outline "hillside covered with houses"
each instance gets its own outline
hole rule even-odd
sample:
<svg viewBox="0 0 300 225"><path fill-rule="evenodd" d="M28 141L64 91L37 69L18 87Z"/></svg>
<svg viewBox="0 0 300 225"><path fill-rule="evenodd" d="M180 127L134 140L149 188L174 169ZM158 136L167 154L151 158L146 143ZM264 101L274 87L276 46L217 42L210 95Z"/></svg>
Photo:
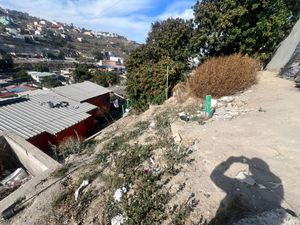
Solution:
<svg viewBox="0 0 300 225"><path fill-rule="evenodd" d="M58 55L62 54L67 57L92 57L95 53L95 46L101 51L112 51L121 56L126 58L131 50L132 50L139 45L135 42L127 40L126 38L115 33L91 31L83 28L77 27L72 24L67 24L56 21L49 21L39 18L33 17L26 13L0 8L0 53L10 53L17 56L30 57L39 57L45 53Z"/></svg>

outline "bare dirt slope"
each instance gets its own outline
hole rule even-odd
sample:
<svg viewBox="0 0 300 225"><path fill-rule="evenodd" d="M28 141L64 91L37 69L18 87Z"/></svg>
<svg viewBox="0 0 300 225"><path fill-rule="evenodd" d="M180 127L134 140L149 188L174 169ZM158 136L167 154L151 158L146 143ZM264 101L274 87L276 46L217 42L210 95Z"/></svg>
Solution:
<svg viewBox="0 0 300 225"><path fill-rule="evenodd" d="M244 207L256 208L257 212L282 206L300 215L300 138L300 92L294 86L293 82L280 79L270 72L261 72L259 76L259 83L246 92L248 100L246 107L251 111L246 114L232 120L222 121L215 121L202 126L192 123L186 123L178 121L173 124L173 130L179 133L184 143L190 143L198 139L198 151L194 153L195 163L177 178L178 180L185 179L191 192L195 192L201 203L198 211L207 210L201 214L213 218L215 213L221 204L223 198L226 202L229 198L244 195ZM233 178L242 171L250 172L257 184L253 186L249 185L250 191L242 188L242 183ZM224 206L225 211L232 212ZM269 206L260 201L268 202Z"/></svg>
<svg viewBox="0 0 300 225"><path fill-rule="evenodd" d="M167 202L170 219L173 215L193 195L193 210L191 214L182 212L175 216L184 220L175 224L222 225L232 224L243 218L252 217L248 220L239 222L235 225L257 224L262 225L300 225L299 221L280 208L288 209L290 213L300 215L300 117L300 92L294 86L293 82L278 78L275 74L268 72L260 72L258 83L245 92L235 96L232 105L239 104L239 110L234 112L234 117L225 115L226 120L222 120L222 115L218 109L215 116L204 124L202 120L192 119L188 123L179 119L178 113L184 111L194 114L199 113L201 101L191 99L182 104L177 103L175 98L171 98L164 105L152 107L141 115L134 115L123 118L104 130L100 135L95 138L96 146L85 154L74 155L68 176L54 186L49 188L33 199L31 204L9 221L3 221L3 224L42 224L63 224L73 224L74 218L82 224L108 224L101 223L106 202L104 197L113 194L117 187L105 186L110 180L114 180L109 171L105 171L108 175L104 176L99 159L100 153L105 153L105 139L114 146L114 141L107 140L114 136L125 137L130 136L127 141L136 149L135 143L160 147L158 144L164 144L166 139L172 139L172 134L176 139L177 143L187 147L193 152L189 156L193 161L187 164L180 164L183 168L166 182L167 190L172 194L172 198ZM76 203L73 196L82 179L89 179L91 183L81 195L80 202ZM159 170L164 170L164 160L159 151L153 154L155 163ZM140 132L131 132L137 124L144 125ZM57 202L59 198L61 207L52 208L53 202ZM152 143L156 136L160 137L160 142ZM168 220L164 224L174 224ZM76 167L81 169L71 172ZM136 189L137 194L143 190ZM164 151L166 147L158 149ZM122 154L125 158L129 154ZM163 133L169 132L170 136Z"/></svg>

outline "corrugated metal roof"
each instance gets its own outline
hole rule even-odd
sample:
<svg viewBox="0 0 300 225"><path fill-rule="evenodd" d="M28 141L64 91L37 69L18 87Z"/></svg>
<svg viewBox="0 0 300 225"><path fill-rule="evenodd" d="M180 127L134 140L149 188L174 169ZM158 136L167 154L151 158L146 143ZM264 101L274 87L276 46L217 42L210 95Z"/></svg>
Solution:
<svg viewBox="0 0 300 225"><path fill-rule="evenodd" d="M60 87L54 88L51 90L58 94L73 100L80 102L86 101L86 100L100 96L111 92L110 90L101 86L96 84L89 81L85 81L85 82Z"/></svg>
<svg viewBox="0 0 300 225"><path fill-rule="evenodd" d="M41 133L46 132L54 135L84 120L90 116L87 112L97 108L96 106L88 103L79 103L71 100L49 91L36 90L38 91L32 91L28 93L28 100L26 101L10 104L0 107L0 131L12 131L26 139L33 137ZM67 105L59 107L62 102L66 102ZM57 107L49 107L53 105Z"/></svg>

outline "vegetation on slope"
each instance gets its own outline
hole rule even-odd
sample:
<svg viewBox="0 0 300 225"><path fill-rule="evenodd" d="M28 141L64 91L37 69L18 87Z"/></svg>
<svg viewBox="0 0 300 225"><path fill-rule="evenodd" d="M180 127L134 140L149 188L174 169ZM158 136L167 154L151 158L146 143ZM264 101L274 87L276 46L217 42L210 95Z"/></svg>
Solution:
<svg viewBox="0 0 300 225"><path fill-rule="evenodd" d="M228 56L215 58L212 58L206 61L194 71L188 82L188 86L190 91L193 96L203 98L207 95L211 95L215 97L220 97L234 94L239 91L241 91L253 85L256 81L256 76L259 69L259 62L256 60L247 56L237 55Z"/></svg>
<svg viewBox="0 0 300 225"><path fill-rule="evenodd" d="M192 52L190 41L193 33L193 25L191 21L186 21L182 19L169 19L164 21L154 23L148 36L146 43L133 51L126 63L128 73L127 78L127 89L128 95L132 102L132 105L138 110L143 111L147 109L150 103L161 104L166 98L166 90L168 94L179 80L185 80L185 72L189 71L188 63L188 59ZM168 90L167 87L167 68L169 66L169 77Z"/></svg>
<svg viewBox="0 0 300 225"><path fill-rule="evenodd" d="M191 68L188 67L190 59L198 55L201 63L209 57L237 54L248 55L259 60L264 64L269 60L279 43L284 39L300 16L300 2L293 0L282 0L276 1L272 0L260 1L262 0L248 1L226 0L205 0L196 2L194 9L194 21L185 21L181 19L168 19L164 21L154 23L147 39L146 44L135 50L130 56L127 62L128 72L128 85L127 89L128 95L132 102L134 107L140 111L146 110L150 104L161 104L166 98L166 88L168 92L178 83L186 79L186 74ZM171 82L167 85L167 69L169 65ZM200 95L210 90L210 89L197 90ZM242 86L236 88L238 91L245 87L243 82ZM213 72L204 76L214 76ZM211 94L221 95L220 91ZM207 84L203 83L201 88ZM225 94L227 90L223 90Z"/></svg>

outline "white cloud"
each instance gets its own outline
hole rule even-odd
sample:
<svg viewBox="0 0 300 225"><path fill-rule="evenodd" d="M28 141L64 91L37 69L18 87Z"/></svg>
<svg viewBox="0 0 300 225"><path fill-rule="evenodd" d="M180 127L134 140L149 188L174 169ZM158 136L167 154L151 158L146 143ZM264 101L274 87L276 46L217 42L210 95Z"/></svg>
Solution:
<svg viewBox="0 0 300 225"><path fill-rule="evenodd" d="M62 22L71 23L78 26L97 31L105 31L118 33L132 40L135 40L141 43L144 41L150 28L151 23L157 20L161 20L170 17L180 17L186 19L192 18L192 10L189 8L194 4L195 0L187 0L183 1L179 0L174 0L174 3L170 3L166 10L161 15L151 16L147 16L148 12L154 9L156 4L162 0L0 0L0 6L7 8L25 12L27 12L31 15L50 20L57 20Z"/></svg>
<svg viewBox="0 0 300 225"><path fill-rule="evenodd" d="M191 0L187 1L176 1L172 4L168 6L164 13L159 16L158 18L159 20L163 20L169 18L178 18L189 19L193 18L193 11L192 7L195 3L195 1Z"/></svg>

